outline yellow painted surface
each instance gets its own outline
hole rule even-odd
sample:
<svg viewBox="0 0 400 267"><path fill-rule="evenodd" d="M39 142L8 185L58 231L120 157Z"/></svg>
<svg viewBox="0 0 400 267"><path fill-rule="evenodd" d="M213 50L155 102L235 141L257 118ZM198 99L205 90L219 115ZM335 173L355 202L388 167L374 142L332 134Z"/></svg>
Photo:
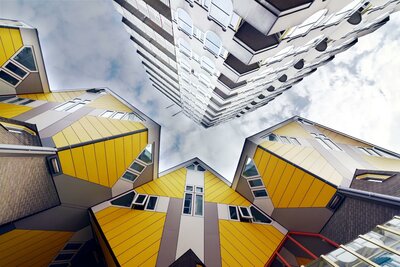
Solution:
<svg viewBox="0 0 400 267"><path fill-rule="evenodd" d="M375 167L379 170L392 171L400 171L400 159L394 159L382 157L373 156L369 156L365 155L366 156L362 156L364 160L370 164Z"/></svg>
<svg viewBox="0 0 400 267"><path fill-rule="evenodd" d="M208 171L206 171L204 177L205 186L204 190L205 194L205 202L215 202L219 203L235 205L244 206L249 206L250 202L215 175Z"/></svg>
<svg viewBox="0 0 400 267"><path fill-rule="evenodd" d="M343 144L351 145L353 146L357 146L370 147L370 146L362 142L360 142L344 135L337 133L319 126L315 126L320 132L328 137L333 141L336 143Z"/></svg>
<svg viewBox="0 0 400 267"><path fill-rule="evenodd" d="M95 216L113 252L121 266L154 266L159 249L166 215L166 213L128 209L113 207L109 207L96 213Z"/></svg>
<svg viewBox="0 0 400 267"><path fill-rule="evenodd" d="M93 108L100 109L116 111L125 112L131 112L133 111L124 104L109 94L105 94L88 104L88 106Z"/></svg>
<svg viewBox="0 0 400 267"><path fill-rule="evenodd" d="M104 240L99 231L98 227L94 224L92 224L92 228L93 228L102 251L107 265L109 267L113 267L117 266L117 265L114 260L111 253L108 248Z"/></svg>
<svg viewBox="0 0 400 267"><path fill-rule="evenodd" d="M136 192L146 194L164 196L178 198L183 198L185 184L186 182L186 177L187 171L185 167L179 169L162 176L155 180L154 180L136 188L135 189Z"/></svg>
<svg viewBox="0 0 400 267"><path fill-rule="evenodd" d="M15 229L0 236L0 266L47 266L64 246L66 242L70 239L73 233L72 232L52 231L30 230L23 230Z"/></svg>
<svg viewBox="0 0 400 267"><path fill-rule="evenodd" d="M60 103L68 101L78 97L86 92L82 90L78 91L67 91L61 92L41 93L29 94L25 94L17 95L22 98L27 98L35 100L41 100L51 102L60 102Z"/></svg>
<svg viewBox="0 0 400 267"><path fill-rule="evenodd" d="M19 115L24 113L32 109L32 108L27 106L23 106L5 103L0 103L0 116L3 117L8 118L12 118Z"/></svg>
<svg viewBox="0 0 400 267"><path fill-rule="evenodd" d="M21 36L20 31L19 29L15 29L7 28L0 27L0 66L2 65L15 54L15 52L19 50L23 45Z"/></svg>
<svg viewBox="0 0 400 267"><path fill-rule="evenodd" d="M87 115L72 124L56 134L52 137L55 144L57 148L74 145L84 142L94 141L99 139L141 130L146 129L144 125L139 122L125 121L121 121L113 119L106 118ZM138 137L142 138L142 141L147 143L147 135L141 135Z"/></svg>
<svg viewBox="0 0 400 267"><path fill-rule="evenodd" d="M245 223L226 220L219 220L219 227L221 251L222 265L225 266L264 266L277 248L284 237L284 235L271 225L258 224L252 223Z"/></svg>
<svg viewBox="0 0 400 267"><path fill-rule="evenodd" d="M343 178L335 169L317 150L312 147L308 146L300 146L280 143L278 142L264 141L260 146L282 157L296 165L301 167L331 183L339 186ZM263 164L261 164L259 169L262 168ZM259 153L262 157L262 152L258 152Z"/></svg>
<svg viewBox="0 0 400 267"><path fill-rule="evenodd" d="M64 150L58 152L59 157L63 173L67 175L105 186L112 187L125 171L128 166L137 158L139 154L147 145L147 131L105 141L95 143ZM124 153L128 150L133 151L129 153ZM124 164L130 162L127 166Z"/></svg>
<svg viewBox="0 0 400 267"><path fill-rule="evenodd" d="M0 122L1 125L6 128L11 129L16 129L22 131L24 131L29 134L32 135L36 136L36 132L35 132L27 127L26 127L22 125L12 123Z"/></svg>
<svg viewBox="0 0 400 267"><path fill-rule="evenodd" d="M255 163L258 169L275 208L317 207L325 207L335 193L336 189L301 169L273 155L269 152L259 147L258 146L256 153L259 160L255 160ZM306 150L307 155L303 157L303 160L313 155L313 150L307 151Z"/></svg>
<svg viewBox="0 0 400 267"><path fill-rule="evenodd" d="M308 138L310 138L310 134L305 130L301 127L301 126L297 121L293 121L273 131L273 133L274 133L278 135L293 137Z"/></svg>

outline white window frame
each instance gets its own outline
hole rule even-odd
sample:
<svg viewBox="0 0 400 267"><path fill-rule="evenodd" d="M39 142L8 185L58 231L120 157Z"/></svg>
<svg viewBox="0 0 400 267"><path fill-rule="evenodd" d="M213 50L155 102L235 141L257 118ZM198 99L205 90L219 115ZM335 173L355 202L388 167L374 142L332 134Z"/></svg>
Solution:
<svg viewBox="0 0 400 267"><path fill-rule="evenodd" d="M87 104L91 102L91 100L83 100L79 98L74 98L74 99L67 101L61 104L54 108L54 110L59 111L68 112L74 112L79 109L83 107ZM72 103L72 105L65 107L67 108L62 108L68 104L68 103ZM80 106L79 108L75 109L75 108L79 106ZM71 110L72 108L72 111Z"/></svg>
<svg viewBox="0 0 400 267"><path fill-rule="evenodd" d="M152 211L156 211L159 200L159 196L151 195L149 195L147 201L146 205L145 203L145 209L143 210ZM151 197L156 198L156 202L154 208L155 209L149 209L148 207L150 199L151 198L153 198Z"/></svg>
<svg viewBox="0 0 400 267"><path fill-rule="evenodd" d="M142 206L146 205L147 200L149 196L150 195L144 194L137 194L132 202L132 206L135 205ZM137 200L139 197L140 196L145 196L144 200L141 202L137 202Z"/></svg>
<svg viewBox="0 0 400 267"><path fill-rule="evenodd" d="M259 199L265 198L269 198L268 192L267 191L265 187L263 188L251 188L252 194L254 198ZM258 191L259 190L263 190L265 191L267 195L265 196L256 196L254 192L254 191Z"/></svg>
<svg viewBox="0 0 400 267"><path fill-rule="evenodd" d="M240 216L239 211L237 206L231 205L227 205L229 219L233 221L240 221ZM231 216L230 209L230 207L232 207L236 209L237 219L233 219Z"/></svg>
<svg viewBox="0 0 400 267"><path fill-rule="evenodd" d="M250 189L263 188L265 188L262 178L259 176L257 177L246 179ZM253 186L253 188L250 183L251 181L255 181L253 180L261 180L261 185L257 186Z"/></svg>
<svg viewBox="0 0 400 267"><path fill-rule="evenodd" d="M329 150L338 151L342 151L342 149L334 142L328 137L326 135L318 133L311 133L311 134L318 142L320 144L326 149Z"/></svg>
<svg viewBox="0 0 400 267"><path fill-rule="evenodd" d="M241 217L245 219L249 219L252 220L253 217L251 212L249 208L244 206L238 206L239 213ZM243 215L242 208L247 210L249 214L249 216L247 216Z"/></svg>

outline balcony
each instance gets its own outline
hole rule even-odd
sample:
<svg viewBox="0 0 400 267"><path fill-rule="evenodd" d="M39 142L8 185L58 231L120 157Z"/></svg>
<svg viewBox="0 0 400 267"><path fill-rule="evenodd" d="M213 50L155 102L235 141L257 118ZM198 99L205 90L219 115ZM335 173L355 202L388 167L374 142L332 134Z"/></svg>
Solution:
<svg viewBox="0 0 400 267"><path fill-rule="evenodd" d="M234 40L245 47L248 50L252 50L249 52L255 53L259 53L266 50L276 47L279 43L279 34L274 34L266 36L248 23L244 22L234 36Z"/></svg>
<svg viewBox="0 0 400 267"><path fill-rule="evenodd" d="M258 63L254 63L249 65L247 65L242 62L234 56L231 54L230 53L224 63L224 65L225 65L231 69L239 75L244 75L250 73L259 69L259 67Z"/></svg>

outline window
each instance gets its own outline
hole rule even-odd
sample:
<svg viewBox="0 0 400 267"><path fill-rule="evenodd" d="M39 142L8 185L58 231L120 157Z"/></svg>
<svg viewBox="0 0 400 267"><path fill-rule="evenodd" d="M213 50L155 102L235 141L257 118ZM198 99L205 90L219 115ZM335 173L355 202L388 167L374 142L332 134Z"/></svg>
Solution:
<svg viewBox="0 0 400 267"><path fill-rule="evenodd" d="M297 138L293 137L281 136L271 133L272 134L268 134L266 137L262 137L265 138L269 141L279 142L284 144L301 145L300 141Z"/></svg>
<svg viewBox="0 0 400 267"><path fill-rule="evenodd" d="M252 187L256 187L263 186L263 183L261 179L259 178L257 179L248 180L248 182L251 188Z"/></svg>
<svg viewBox="0 0 400 267"><path fill-rule="evenodd" d="M245 219L252 219L252 216L249 209L246 207L241 207L243 206L239 207L239 212L241 217Z"/></svg>
<svg viewBox="0 0 400 267"><path fill-rule="evenodd" d="M215 71L215 67L214 62L210 59L204 56L201 59L201 67L205 70L211 75L213 75Z"/></svg>
<svg viewBox="0 0 400 267"><path fill-rule="evenodd" d="M19 80L15 78L6 72L2 70L0 70L0 79L4 81L13 86L16 86L19 82Z"/></svg>
<svg viewBox="0 0 400 267"><path fill-rule="evenodd" d="M124 173L122 177L123 178L128 180L132 182L136 181L135 180L138 176L138 175L127 171L127 172Z"/></svg>
<svg viewBox="0 0 400 267"><path fill-rule="evenodd" d="M26 100L19 103L17 104L22 105L26 105L31 103L35 101L35 100L30 99L26 99Z"/></svg>
<svg viewBox="0 0 400 267"><path fill-rule="evenodd" d="M127 207L131 207L132 205L133 200L135 196L135 192L133 191L128 193L113 200L111 200L111 204L113 205Z"/></svg>
<svg viewBox="0 0 400 267"><path fill-rule="evenodd" d="M78 98L76 98L72 100L60 105L55 108L55 110L60 111L74 112L92 101L88 100L82 100Z"/></svg>
<svg viewBox="0 0 400 267"><path fill-rule="evenodd" d="M136 171L140 173L142 172L145 167L145 166L142 165L135 161L135 163L134 161L130 167L131 169Z"/></svg>
<svg viewBox="0 0 400 267"><path fill-rule="evenodd" d="M152 144L148 144L146 147L139 156L138 158L145 163L148 164L152 163Z"/></svg>
<svg viewBox="0 0 400 267"><path fill-rule="evenodd" d="M265 189L259 189L255 190L252 190L254 197L267 197L268 195Z"/></svg>
<svg viewBox="0 0 400 267"><path fill-rule="evenodd" d="M212 53L216 57L218 57L220 53L220 50L222 46L222 42L218 36L213 32L211 31L207 31L205 35L204 45L205 49L206 49Z"/></svg>
<svg viewBox="0 0 400 267"><path fill-rule="evenodd" d="M192 212L191 213L192 207L192 202L193 194L189 193L185 193L184 201L183 212L185 214L191 214Z"/></svg>
<svg viewBox="0 0 400 267"><path fill-rule="evenodd" d="M266 223L268 224L272 222L272 220L268 218L265 214L253 206L251 206L250 209L251 213L253 217L253 222L260 223Z"/></svg>
<svg viewBox="0 0 400 267"><path fill-rule="evenodd" d="M228 27L231 21L231 17L233 13L233 5L231 0L212 0L211 3L209 11L208 16L216 22L223 27L224 31Z"/></svg>
<svg viewBox="0 0 400 267"><path fill-rule="evenodd" d="M252 159L251 158L247 158L242 175L245 177L250 177L259 175L259 174L255 165Z"/></svg>
<svg viewBox="0 0 400 267"><path fill-rule="evenodd" d="M323 134L311 133L312 137L313 135L317 141L326 149L330 150L341 151L341 150L338 145L337 145L330 139Z"/></svg>
<svg viewBox="0 0 400 267"><path fill-rule="evenodd" d="M99 116L103 117L108 118L115 112L111 111L106 111Z"/></svg>
<svg viewBox="0 0 400 267"><path fill-rule="evenodd" d="M5 68L7 69L21 78L23 78L29 73L25 71L13 63L11 62L10 62L6 64Z"/></svg>
<svg viewBox="0 0 400 267"><path fill-rule="evenodd" d="M203 195L201 194L197 194L196 192L195 201L195 215L199 216L203 216L204 203L203 202Z"/></svg>
<svg viewBox="0 0 400 267"><path fill-rule="evenodd" d="M60 167L60 165L58 161L57 157L51 157L47 159L50 164L52 173L55 174L57 174L61 172Z"/></svg>
<svg viewBox="0 0 400 267"><path fill-rule="evenodd" d="M192 50L190 44L185 41L186 40L180 39L179 39L178 43L179 51L185 55L189 57L191 57L192 53Z"/></svg>
<svg viewBox="0 0 400 267"><path fill-rule="evenodd" d="M145 204L147 199L148 199L148 195L144 194L138 194L133 202L133 205L137 205L142 206Z"/></svg>
<svg viewBox="0 0 400 267"><path fill-rule="evenodd" d="M238 29L242 20L242 18L238 15L235 13L233 13L232 16L231 21L229 25L229 27L233 29L235 32Z"/></svg>
<svg viewBox="0 0 400 267"><path fill-rule="evenodd" d="M31 71L35 71L37 70L36 67L32 49L31 47L24 47L13 59Z"/></svg>
<svg viewBox="0 0 400 267"><path fill-rule="evenodd" d="M308 18L301 24L297 26L290 30L290 31L287 35L287 37L292 38L303 35L307 33L314 27L318 26L319 22L321 22L327 11L328 10L324 9L318 11Z"/></svg>
<svg viewBox="0 0 400 267"><path fill-rule="evenodd" d="M183 214L185 214L197 216L203 216L204 208L204 188L201 186L186 185L185 188L185 192L183 210Z"/></svg>
<svg viewBox="0 0 400 267"><path fill-rule="evenodd" d="M154 210L156 209L156 205L158 200L158 197L154 196L149 196L147 204L145 210Z"/></svg>
<svg viewBox="0 0 400 267"><path fill-rule="evenodd" d="M230 219L233 220L234 220L238 221L239 219L238 210L236 206L228 206Z"/></svg>
<svg viewBox="0 0 400 267"><path fill-rule="evenodd" d="M394 155L387 152L380 150L382 149L371 147L359 147L357 148L365 154L369 156L373 156L384 157L397 159L398 157Z"/></svg>
<svg viewBox="0 0 400 267"><path fill-rule="evenodd" d="M122 117L126 114L122 112L117 112L111 117L114 119L122 119Z"/></svg>
<svg viewBox="0 0 400 267"><path fill-rule="evenodd" d="M190 16L187 12L182 9L178 8L177 11L177 20L178 28L185 33L191 37L193 34L193 25L192 20Z"/></svg>

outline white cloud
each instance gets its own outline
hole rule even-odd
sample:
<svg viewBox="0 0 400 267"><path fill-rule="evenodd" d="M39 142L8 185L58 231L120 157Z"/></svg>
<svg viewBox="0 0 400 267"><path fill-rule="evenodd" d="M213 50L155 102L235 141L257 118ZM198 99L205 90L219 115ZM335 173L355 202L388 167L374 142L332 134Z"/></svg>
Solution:
<svg viewBox="0 0 400 267"><path fill-rule="evenodd" d="M181 114L171 117L179 109L175 108L165 109L170 104L169 100L151 86L136 54L132 42L122 26L121 19L110 1L20 1L2 0L0 4L0 17L22 20L38 29L50 82L52 89L80 88L102 86L106 86L114 90L161 125L161 157L160 166L162 170L180 163L195 156L199 157L227 178L232 179L246 137L252 135L294 115L300 115L330 127L390 149L400 151L399 135L400 105L399 75L400 59L397 55L400 47L400 15L391 15L391 21L375 32L360 39L354 47L339 55L330 63L326 65L271 103L241 118L210 129L203 129Z"/></svg>

